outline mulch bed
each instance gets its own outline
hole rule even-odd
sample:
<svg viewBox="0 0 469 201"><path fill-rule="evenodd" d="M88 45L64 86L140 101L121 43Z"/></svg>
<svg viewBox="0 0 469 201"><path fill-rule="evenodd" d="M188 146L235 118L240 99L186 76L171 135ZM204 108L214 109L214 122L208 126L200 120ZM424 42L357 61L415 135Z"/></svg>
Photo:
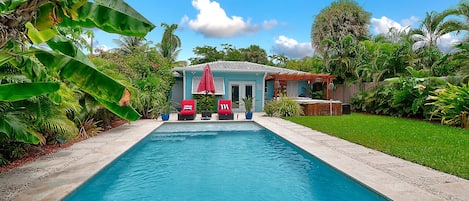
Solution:
<svg viewBox="0 0 469 201"><path fill-rule="evenodd" d="M23 158L13 160L9 165L4 166L0 167L0 173L8 171L16 168L26 163L34 160L40 157L56 152L60 150L68 147L76 143L85 140L83 139L79 139L72 141L62 144L50 144L38 146L34 145L31 145L32 149L29 149L29 153L28 151ZM114 128L124 124L128 122L124 120L116 120L111 123L111 128Z"/></svg>

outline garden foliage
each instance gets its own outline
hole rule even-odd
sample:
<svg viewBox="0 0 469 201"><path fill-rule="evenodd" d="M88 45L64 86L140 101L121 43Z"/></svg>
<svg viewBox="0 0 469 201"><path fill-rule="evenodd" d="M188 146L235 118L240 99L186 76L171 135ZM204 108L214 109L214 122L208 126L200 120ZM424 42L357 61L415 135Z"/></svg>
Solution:
<svg viewBox="0 0 469 201"><path fill-rule="evenodd" d="M440 119L442 124L456 126L463 125L463 127L467 127L468 123L467 120L467 116L469 112L469 83L461 86L456 86L448 83L445 87L437 90L430 95L428 98L430 102L426 105L430 105L434 107L434 109L431 113L431 119ZM466 118L466 122L461 121Z"/></svg>
<svg viewBox="0 0 469 201"><path fill-rule="evenodd" d="M303 114L303 111L300 105L293 100L283 95L281 95L278 101L270 101L266 103L264 107L264 111L268 116L279 117L288 117L299 116Z"/></svg>
<svg viewBox="0 0 469 201"><path fill-rule="evenodd" d="M378 87L374 90L360 93L352 99L352 105L355 110L363 112L386 115L407 117L428 118L432 109L432 105L426 105L426 100L430 93L434 90L445 82L437 78L418 78L410 77L408 78L400 78L390 83Z"/></svg>

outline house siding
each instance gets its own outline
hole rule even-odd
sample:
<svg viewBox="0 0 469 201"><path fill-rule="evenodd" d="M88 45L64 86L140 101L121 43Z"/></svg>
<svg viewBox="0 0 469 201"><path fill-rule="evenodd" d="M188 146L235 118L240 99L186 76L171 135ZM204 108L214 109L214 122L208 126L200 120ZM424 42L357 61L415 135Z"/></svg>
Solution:
<svg viewBox="0 0 469 201"><path fill-rule="evenodd" d="M216 94L217 99L230 99L231 88L230 83L243 85L244 84L248 85L254 82L253 91L255 95L254 112L262 112L266 100L272 100L274 96L274 81L265 81L266 75L268 74L283 73L289 74L304 73L304 72L282 68L247 62L233 61L217 61L213 62L182 67L176 67L172 70L175 72L175 76L182 77L183 81L182 86L183 93L178 97L183 97L183 99L193 99L193 84L195 85L197 81L192 82L194 77L201 77L205 66L210 66L214 78L217 86L220 87L220 83L224 82L224 92L218 88ZM296 81L288 90L292 96L309 96L307 87L308 87L307 81ZM173 90L173 93L182 93L176 90Z"/></svg>
<svg viewBox="0 0 469 201"><path fill-rule="evenodd" d="M264 87L264 73L248 72L213 72L212 70L213 77L223 77L224 79L225 91L224 95L217 96L218 99L230 99L230 82L253 82L256 84L253 88L255 95L254 111L259 112L263 111ZM203 76L201 71L197 71L185 70L185 90L184 99L193 99L192 88L192 78L197 77Z"/></svg>

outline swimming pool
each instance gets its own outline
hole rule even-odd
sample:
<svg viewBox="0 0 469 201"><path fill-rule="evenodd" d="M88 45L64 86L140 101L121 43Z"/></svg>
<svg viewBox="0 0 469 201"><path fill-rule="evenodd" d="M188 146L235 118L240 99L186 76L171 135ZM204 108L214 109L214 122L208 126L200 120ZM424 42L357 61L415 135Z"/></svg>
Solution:
<svg viewBox="0 0 469 201"><path fill-rule="evenodd" d="M165 123L71 194L64 200L387 200L385 198L292 145L276 135L253 122L205 123L177 124Z"/></svg>

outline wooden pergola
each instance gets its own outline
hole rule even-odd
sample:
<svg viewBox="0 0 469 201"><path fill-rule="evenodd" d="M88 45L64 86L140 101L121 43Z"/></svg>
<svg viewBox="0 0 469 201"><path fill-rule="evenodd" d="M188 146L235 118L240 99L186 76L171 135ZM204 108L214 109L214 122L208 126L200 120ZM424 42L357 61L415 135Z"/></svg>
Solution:
<svg viewBox="0 0 469 201"><path fill-rule="evenodd" d="M327 83L326 86L326 99L330 99L330 84L335 78L335 76L327 74L315 74L309 73L303 72L305 73L274 73L267 75L265 79L268 80L274 80L274 96L276 97L278 96L278 92L283 89L283 86L286 86L286 81L308 81L308 86L309 84L318 82Z"/></svg>

